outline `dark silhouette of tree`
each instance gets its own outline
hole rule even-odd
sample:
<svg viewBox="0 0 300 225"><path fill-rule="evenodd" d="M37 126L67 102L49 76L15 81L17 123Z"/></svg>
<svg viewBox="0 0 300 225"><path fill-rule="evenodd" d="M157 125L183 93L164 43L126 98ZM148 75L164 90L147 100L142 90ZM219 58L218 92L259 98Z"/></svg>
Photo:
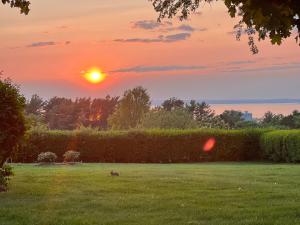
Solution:
<svg viewBox="0 0 300 225"><path fill-rule="evenodd" d="M171 98L166 100L162 103L162 105L163 109L167 111L171 111L179 108L184 108L184 101L176 98L174 97Z"/></svg>
<svg viewBox="0 0 300 225"><path fill-rule="evenodd" d="M292 129L299 129L300 127L300 112L296 110L294 111L293 112L293 113L287 116L283 117L281 121L281 125L285 126Z"/></svg>
<svg viewBox="0 0 300 225"><path fill-rule="evenodd" d="M45 104L44 100L39 96L37 94L33 94L31 98L26 104L25 109L26 114L42 115L41 114L41 113Z"/></svg>
<svg viewBox="0 0 300 225"><path fill-rule="evenodd" d="M23 14L27 15L29 13L30 9L29 10L30 2L27 0L1 0L2 2L2 4L7 4L11 7L14 8L18 8L20 9L20 13Z"/></svg>
<svg viewBox="0 0 300 225"><path fill-rule="evenodd" d="M296 40L299 44L300 32L300 5L298 0L223 0L231 17L241 17L240 22L235 27L237 40L239 40L242 34L246 33L249 37L249 44L251 51L255 54L259 52L254 42L254 35L258 33L258 39L263 40L267 38L270 38L272 44L276 44L280 45L284 39L288 38L292 35L295 35ZM154 8L159 14L158 20L160 21L165 18L171 18L179 14L180 20L187 19L192 12L195 12L201 3L205 2L209 3L218 0L150 0L153 4Z"/></svg>
<svg viewBox="0 0 300 225"><path fill-rule="evenodd" d="M17 147L25 132L25 121L23 113L25 105L25 98L20 94L17 86L13 84L10 80L6 79L7 80L0 80L0 168L2 167L6 160Z"/></svg>
<svg viewBox="0 0 300 225"><path fill-rule="evenodd" d="M230 128L235 128L239 122L240 122L244 121L242 116L243 116L242 112L233 110L225 110L220 116L220 117L224 122L230 126Z"/></svg>
<svg viewBox="0 0 300 225"><path fill-rule="evenodd" d="M108 95L104 98L98 98L93 100L91 104L90 110L89 121L89 125L92 127L99 127L105 130L108 126L108 117L113 114L115 110L119 100L119 97L112 97Z"/></svg>
<svg viewBox="0 0 300 225"><path fill-rule="evenodd" d="M201 103L194 101L196 100L191 100L189 104L186 105L187 110L192 113L195 120L200 121L206 121L214 117L215 115L214 110L211 109L210 105L205 102L201 102Z"/></svg>
<svg viewBox="0 0 300 225"><path fill-rule="evenodd" d="M279 114L278 115L273 113L270 111L269 111L265 113L262 119L262 124L265 126L276 126L280 125L281 122L283 118L283 115Z"/></svg>
<svg viewBox="0 0 300 225"><path fill-rule="evenodd" d="M101 98L93 99L87 98L78 98L74 101L71 99L55 97L51 98L47 103L44 108L45 120L48 125L49 129L71 130L79 128L82 126L85 127L90 127L102 129L107 129L107 123L108 118L115 110L119 97L114 97L106 96L106 98Z"/></svg>
<svg viewBox="0 0 300 225"><path fill-rule="evenodd" d="M75 105L72 101L71 99L55 97L50 99L48 103L45 107L45 119L47 124L50 129L72 130L77 128L77 117L75 109Z"/></svg>

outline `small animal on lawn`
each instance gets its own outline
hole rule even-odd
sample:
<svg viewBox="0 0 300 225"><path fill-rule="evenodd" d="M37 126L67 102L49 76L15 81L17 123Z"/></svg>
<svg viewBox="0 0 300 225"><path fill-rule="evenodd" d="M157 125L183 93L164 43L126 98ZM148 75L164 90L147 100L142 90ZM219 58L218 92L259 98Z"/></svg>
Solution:
<svg viewBox="0 0 300 225"><path fill-rule="evenodd" d="M111 176L119 176L119 173L114 171L111 171Z"/></svg>

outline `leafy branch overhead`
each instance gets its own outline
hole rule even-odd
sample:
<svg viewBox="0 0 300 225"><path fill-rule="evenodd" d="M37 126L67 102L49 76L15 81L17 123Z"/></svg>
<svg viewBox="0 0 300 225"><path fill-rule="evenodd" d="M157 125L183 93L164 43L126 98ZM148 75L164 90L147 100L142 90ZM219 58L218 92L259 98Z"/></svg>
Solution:
<svg viewBox="0 0 300 225"><path fill-rule="evenodd" d="M300 5L298 0L223 0L231 17L241 17L240 23L235 26L237 39L244 33L248 34L249 38L249 45L253 53L257 53L258 50L254 42L254 35L258 34L259 41L268 38L270 38L272 44L276 44L280 45L284 39L288 38L294 34L297 42L299 44L300 34ZM219 0L150 0L153 4L154 8L159 14L158 20L160 21L165 18L171 18L178 15L181 20L188 18L190 14L196 11L199 7L201 3L210 3Z"/></svg>
<svg viewBox="0 0 300 225"><path fill-rule="evenodd" d="M23 14L27 15L28 14L30 10L29 5L30 7L30 2L26 0L1 0L3 4L7 4L11 6L10 7L14 8L18 8L20 9L20 13Z"/></svg>

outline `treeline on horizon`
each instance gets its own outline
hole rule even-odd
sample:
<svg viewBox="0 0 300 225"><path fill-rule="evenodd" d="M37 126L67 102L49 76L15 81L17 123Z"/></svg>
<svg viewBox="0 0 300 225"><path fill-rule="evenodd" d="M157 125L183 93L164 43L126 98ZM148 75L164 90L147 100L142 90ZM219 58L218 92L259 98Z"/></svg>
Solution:
<svg viewBox="0 0 300 225"><path fill-rule="evenodd" d="M205 102L199 102L192 100L188 103L180 99L174 97L167 99L159 106L151 107L150 97L146 89L142 87L137 87L124 92L123 96L112 97L108 95L104 98L77 98L73 100L69 98L61 97L54 97L45 102L39 95L34 95L26 102L25 113L27 122L29 129L38 128L54 130L73 130L85 127L93 128L99 130L108 130L113 129L117 130L140 129L183 129L206 128L232 129L255 128L297 129L300 128L300 112L296 110L287 116L270 112L266 112L263 118L249 121L245 119L242 111L229 110L225 110L222 114L218 115L212 110L210 105Z"/></svg>

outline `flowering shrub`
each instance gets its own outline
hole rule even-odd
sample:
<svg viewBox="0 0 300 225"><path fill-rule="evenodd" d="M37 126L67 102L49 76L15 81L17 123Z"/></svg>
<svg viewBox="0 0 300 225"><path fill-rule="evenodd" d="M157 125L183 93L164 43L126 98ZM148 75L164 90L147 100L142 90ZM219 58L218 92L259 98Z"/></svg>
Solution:
<svg viewBox="0 0 300 225"><path fill-rule="evenodd" d="M64 158L64 162L74 162L78 161L80 154L79 152L71 150L70 150L66 152L65 152L63 156Z"/></svg>
<svg viewBox="0 0 300 225"><path fill-rule="evenodd" d="M38 157L38 162L47 163L54 163L56 161L57 157L57 155L55 153L51 152L43 152L39 154Z"/></svg>

